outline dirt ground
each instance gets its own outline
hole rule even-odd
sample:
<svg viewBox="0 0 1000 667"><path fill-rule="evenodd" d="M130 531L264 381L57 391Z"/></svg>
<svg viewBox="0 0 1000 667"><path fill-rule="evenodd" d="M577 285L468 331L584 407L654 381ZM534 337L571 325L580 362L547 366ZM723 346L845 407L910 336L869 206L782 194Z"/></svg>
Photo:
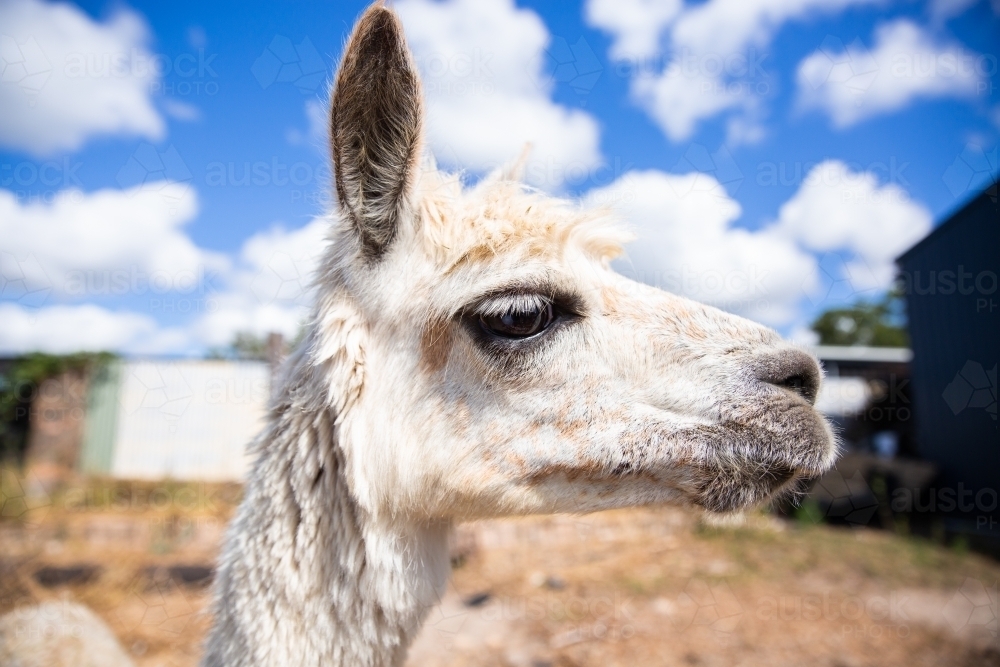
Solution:
<svg viewBox="0 0 1000 667"><path fill-rule="evenodd" d="M484 666L768 665L850 667L900 665L1000 665L997 593L1000 564L983 556L882 532L807 525L755 514L739 526L711 527L694 515L670 508L607 512L588 516L538 517L463 525L456 537L453 580L441 605L432 610L407 663L409 667ZM52 495L32 489L31 483L5 475L0 491L0 613L44 600L74 599L88 605L109 624L138 667L196 665L208 622L211 571L226 522L241 495L237 486L80 482Z"/></svg>

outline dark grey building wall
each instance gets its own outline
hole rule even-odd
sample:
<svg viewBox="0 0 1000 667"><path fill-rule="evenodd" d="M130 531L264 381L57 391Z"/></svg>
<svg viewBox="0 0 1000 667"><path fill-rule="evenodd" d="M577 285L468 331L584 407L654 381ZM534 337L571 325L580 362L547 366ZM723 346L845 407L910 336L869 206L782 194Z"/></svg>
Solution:
<svg viewBox="0 0 1000 667"><path fill-rule="evenodd" d="M897 260L906 297L913 353L911 394L917 448L921 456L939 465L942 474L937 493L948 487L958 493L959 485L981 495L965 497L977 507L971 512L962 512L963 518L972 519L982 514L1000 516L1000 510L986 511L1000 492L1000 436L997 429L996 376L1000 337L1000 294L997 282L1000 269L1000 221L995 188L982 193Z"/></svg>

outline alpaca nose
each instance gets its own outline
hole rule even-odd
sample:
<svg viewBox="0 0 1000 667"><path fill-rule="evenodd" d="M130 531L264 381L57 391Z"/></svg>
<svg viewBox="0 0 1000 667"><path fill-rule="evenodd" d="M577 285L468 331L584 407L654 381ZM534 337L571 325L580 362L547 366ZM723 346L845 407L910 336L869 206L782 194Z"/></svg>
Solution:
<svg viewBox="0 0 1000 667"><path fill-rule="evenodd" d="M759 381L780 387L798 394L811 404L814 404L819 388L821 373L818 363L814 357L799 350L785 350L780 353L769 355L759 360L755 368L756 377Z"/></svg>

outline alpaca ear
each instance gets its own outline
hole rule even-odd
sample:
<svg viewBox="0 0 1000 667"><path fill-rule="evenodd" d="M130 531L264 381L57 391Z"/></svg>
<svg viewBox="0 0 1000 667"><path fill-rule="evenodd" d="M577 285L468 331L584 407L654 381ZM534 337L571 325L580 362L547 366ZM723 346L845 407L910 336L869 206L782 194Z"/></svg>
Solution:
<svg viewBox="0 0 1000 667"><path fill-rule="evenodd" d="M532 142L526 142L523 146L521 152L517 158L512 162L503 167L500 173L500 178L503 180L521 182L524 177L527 163L534 146Z"/></svg>
<svg viewBox="0 0 1000 667"><path fill-rule="evenodd" d="M401 23L395 13L378 3L366 10L357 23L349 40L337 75L331 108L331 141L337 196L341 209L354 226L365 254L374 258L382 254L396 236L399 221L408 211L420 153L422 114L420 82L406 43Z"/></svg>

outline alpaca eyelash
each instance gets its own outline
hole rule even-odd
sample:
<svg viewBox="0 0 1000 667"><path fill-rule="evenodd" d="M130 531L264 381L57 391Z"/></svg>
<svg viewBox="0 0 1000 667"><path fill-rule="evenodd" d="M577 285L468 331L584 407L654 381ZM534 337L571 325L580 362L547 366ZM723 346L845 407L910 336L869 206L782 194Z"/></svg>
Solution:
<svg viewBox="0 0 1000 667"><path fill-rule="evenodd" d="M502 295L491 298L479 304L475 311L476 315L485 317L498 316L508 313L528 313L543 309L552 303L551 300L538 294L528 293L515 293Z"/></svg>

